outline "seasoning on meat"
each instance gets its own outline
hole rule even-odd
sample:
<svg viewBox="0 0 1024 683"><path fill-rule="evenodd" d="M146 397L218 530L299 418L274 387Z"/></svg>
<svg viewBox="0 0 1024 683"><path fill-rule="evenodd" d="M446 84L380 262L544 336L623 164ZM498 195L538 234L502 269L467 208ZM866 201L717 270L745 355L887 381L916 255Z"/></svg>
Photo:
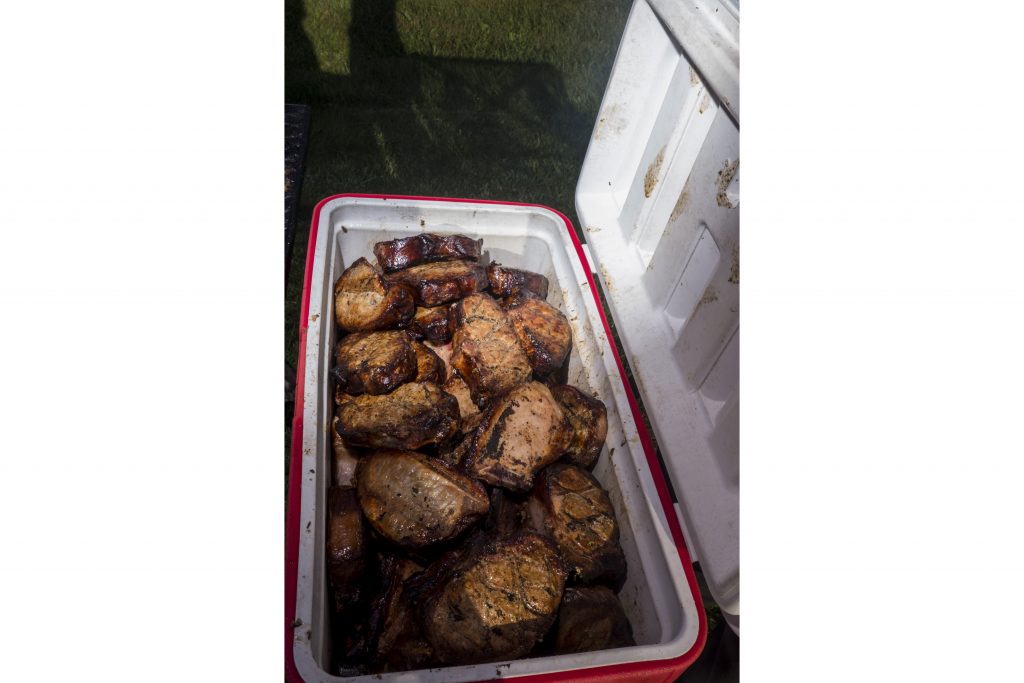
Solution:
<svg viewBox="0 0 1024 683"><path fill-rule="evenodd" d="M367 519L376 531L395 543L405 547L418 548L455 537L485 515L489 508L488 494L481 484L434 459L413 451L381 450L361 461L357 473L359 503Z"/></svg>
<svg viewBox="0 0 1024 683"><path fill-rule="evenodd" d="M337 430L348 444L358 446L414 449L446 440L459 429L459 410L457 400L432 382L409 382L390 393L376 396L367 394L356 396L343 395L336 411L338 419Z"/></svg>
<svg viewBox="0 0 1024 683"><path fill-rule="evenodd" d="M412 293L407 287L387 281L377 272L365 258L360 258L341 274L334 287L336 323L345 331L367 331L406 325L412 318L415 311L415 304Z"/></svg>
<svg viewBox="0 0 1024 683"><path fill-rule="evenodd" d="M532 527L555 540L572 578L581 583L603 582L616 588L621 586L626 574L626 562L619 540L619 528L609 496L592 475L578 467L557 462L539 474L529 506Z"/></svg>
<svg viewBox="0 0 1024 683"><path fill-rule="evenodd" d="M426 579L418 590L424 597L420 612L423 631L440 662L450 664L467 664L523 657L529 653L550 628L556 616L567 576L556 549L548 539L531 532L520 532L508 537L490 541L444 556L426 571Z"/></svg>
<svg viewBox="0 0 1024 683"><path fill-rule="evenodd" d="M530 363L505 312L494 299L484 293L467 296L451 308L453 333L451 367L456 370L469 386L474 402L480 406L520 384L529 380L532 374Z"/></svg>
<svg viewBox="0 0 1024 683"><path fill-rule="evenodd" d="M604 444L607 432L607 411L604 403L585 394L574 386L562 385L551 388L553 397L561 404L572 427L572 438L565 455L566 460L585 468L592 469L598 458Z"/></svg>
<svg viewBox="0 0 1024 683"><path fill-rule="evenodd" d="M516 491L526 491L531 487L536 473L559 458L568 446L571 435L570 427L563 410L546 386L537 382L530 382L516 387L495 401L486 411L474 436L471 471L484 482Z"/></svg>

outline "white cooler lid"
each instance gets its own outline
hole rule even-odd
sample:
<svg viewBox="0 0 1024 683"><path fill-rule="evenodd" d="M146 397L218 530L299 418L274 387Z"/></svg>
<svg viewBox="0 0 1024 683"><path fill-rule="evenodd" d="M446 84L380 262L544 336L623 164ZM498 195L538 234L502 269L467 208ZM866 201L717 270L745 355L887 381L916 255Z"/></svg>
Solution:
<svg viewBox="0 0 1024 683"><path fill-rule="evenodd" d="M724 611L739 616L739 189L738 2L637 0L632 8L577 185L576 204L593 269L599 279L679 501L682 520L692 554L701 565L711 593Z"/></svg>

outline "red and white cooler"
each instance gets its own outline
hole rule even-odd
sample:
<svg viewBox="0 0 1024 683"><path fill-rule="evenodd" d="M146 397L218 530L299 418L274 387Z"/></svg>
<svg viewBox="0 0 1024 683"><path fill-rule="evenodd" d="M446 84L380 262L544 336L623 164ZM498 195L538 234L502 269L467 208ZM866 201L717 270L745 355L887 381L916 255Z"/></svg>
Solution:
<svg viewBox="0 0 1024 683"><path fill-rule="evenodd" d="M544 274L551 284L548 301L567 314L575 343L569 361L569 383L599 397L608 408L608 436L594 474L608 491L619 521L629 574L619 597L632 626L637 646L603 651L366 676L366 681L472 681L512 677L533 680L673 680L698 657L706 637L706 622L691 562L699 560L711 591L734 629L739 619L738 504L738 278L738 6L719 2L674 3L663 0L637 0L628 20L577 187L577 208L586 242L581 243L567 217L549 208L509 202L396 196L336 195L320 202L313 215L304 281L286 535L286 676L288 680L324 683L344 680L330 673L332 635L325 558L325 498L331 482L333 386L328 377L336 332L333 322L333 283L356 258L371 255L373 243L423 232L460 233L482 238L488 259ZM624 372L627 359L654 429L679 504L674 504ZM600 285L627 356L619 358L597 290Z"/></svg>

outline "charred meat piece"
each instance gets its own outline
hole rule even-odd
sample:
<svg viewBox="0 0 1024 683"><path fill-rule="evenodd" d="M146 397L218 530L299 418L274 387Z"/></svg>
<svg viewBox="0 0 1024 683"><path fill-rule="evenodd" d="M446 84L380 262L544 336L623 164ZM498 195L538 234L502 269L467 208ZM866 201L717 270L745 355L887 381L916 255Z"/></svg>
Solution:
<svg viewBox="0 0 1024 683"><path fill-rule="evenodd" d="M420 612L423 631L441 662L449 664L467 664L519 658L528 654L551 626L561 601L566 575L557 551L548 539L530 532L521 532L512 536L481 544L467 552L453 553L438 560L427 572L428 579L417 591L424 596Z"/></svg>
<svg viewBox="0 0 1024 683"><path fill-rule="evenodd" d="M373 658L381 672L412 670L427 666L433 658L433 649L424 637L414 616L414 607L404 593L407 579L422 571L423 567L410 560L394 556L388 556L381 561L382 590L371 606L370 621Z"/></svg>
<svg viewBox="0 0 1024 683"><path fill-rule="evenodd" d="M558 546L572 578L581 583L602 582L618 588L625 579L626 562L619 540L619 528L608 494L591 474L576 466L559 463L546 469L538 476L533 495L528 505L531 522L534 528L552 538Z"/></svg>
<svg viewBox="0 0 1024 683"><path fill-rule="evenodd" d="M425 345L419 342L413 342L412 347L415 356L417 369L415 380L417 382L431 382L439 385L443 383L446 373L446 369L445 365L438 355Z"/></svg>
<svg viewBox="0 0 1024 683"><path fill-rule="evenodd" d="M408 237L376 243L372 249L383 270L388 273L423 264L443 261L460 260L476 261L481 256L482 240L470 238L464 235L440 235L426 233Z"/></svg>
<svg viewBox="0 0 1024 683"><path fill-rule="evenodd" d="M607 413L605 405L600 401L585 394L577 388L567 385L552 387L552 395L561 404L572 427L572 438L565 455L566 460L589 470L594 466L601 452L607 433Z"/></svg>
<svg viewBox="0 0 1024 683"><path fill-rule="evenodd" d="M482 481L516 491L527 491L532 485L537 472L560 457L568 446L571 435L571 429L563 410L546 386L537 382L530 382L516 387L495 401L486 411L474 436L471 470Z"/></svg>
<svg viewBox="0 0 1024 683"><path fill-rule="evenodd" d="M463 432L473 431L479 423L482 413L473 401L469 387L458 374L453 374L443 385L444 391L455 397L458 401Z"/></svg>
<svg viewBox="0 0 1024 683"><path fill-rule="evenodd" d="M493 398L530 379L532 372L531 365L505 312L494 299L485 294L476 294L465 298L452 307L453 335L451 365L469 386L474 402L481 407Z"/></svg>
<svg viewBox="0 0 1024 683"><path fill-rule="evenodd" d="M412 291L416 304L426 307L433 307L457 300L475 292L483 290L487 285L485 269L477 264L464 261L448 261L415 266L388 274L388 281L409 287Z"/></svg>
<svg viewBox="0 0 1024 683"><path fill-rule="evenodd" d="M455 470L462 472L466 472L473 439L471 434L466 434L460 439L457 437L453 440L438 446L436 454L437 459Z"/></svg>
<svg viewBox="0 0 1024 683"><path fill-rule="evenodd" d="M487 277L491 292L497 297L510 297L524 290L535 294L542 299L546 299L549 285L547 278L542 275L528 271L501 266L497 263L491 263L487 268Z"/></svg>
<svg viewBox="0 0 1024 683"><path fill-rule="evenodd" d="M417 307L413 318L409 325L409 331L415 336L436 344L447 344L451 339L448 315L448 305L443 305L429 308L425 307Z"/></svg>
<svg viewBox="0 0 1024 683"><path fill-rule="evenodd" d="M406 287L388 281L377 272L365 258L360 258L342 273L334 286L336 323L346 331L370 331L390 327L399 327L408 323L414 315L415 307L412 292Z"/></svg>
<svg viewBox="0 0 1024 683"><path fill-rule="evenodd" d="M363 520L355 489L335 486L328 489L327 502L327 567L330 583L335 595L335 606L337 611L342 611L358 602L360 595L362 579L366 564L366 543Z"/></svg>
<svg viewBox="0 0 1024 683"><path fill-rule="evenodd" d="M335 355L335 366L332 373L343 391L352 395L365 393L376 395L387 393L404 383L417 377L417 357L409 337L405 331L358 332L347 335L337 345Z"/></svg>
<svg viewBox="0 0 1024 683"><path fill-rule="evenodd" d="M413 451L381 450L361 461L357 473L359 501L366 518L376 531L402 547L418 548L455 537L484 516L490 507L487 492L481 484L434 459Z"/></svg>
<svg viewBox="0 0 1024 683"><path fill-rule="evenodd" d="M509 319L534 371L539 375L546 375L560 368L564 362L570 350L572 342L572 332L565 315L545 301L529 294L519 294L505 301L505 305Z"/></svg>
<svg viewBox="0 0 1024 683"><path fill-rule="evenodd" d="M333 483L342 486L355 486L355 472L358 461L358 456L344 441L337 431L338 418L335 416L332 420L332 450L333 454L331 470Z"/></svg>
<svg viewBox="0 0 1024 683"><path fill-rule="evenodd" d="M490 509L488 515L483 524L484 530L496 538L513 534L522 527L523 505L515 500L509 492L499 487L494 487L490 494Z"/></svg>
<svg viewBox="0 0 1024 683"><path fill-rule="evenodd" d="M566 587L559 613L554 646L556 654L565 654L610 649L636 645L631 626L615 593L605 586Z"/></svg>
<svg viewBox="0 0 1024 683"><path fill-rule="evenodd" d="M389 394L378 395L342 396L342 401L335 411L338 418L337 431L349 445L373 447L414 449L450 438L459 428L459 410L457 400L441 390L438 385L428 382L413 382L404 384Z"/></svg>

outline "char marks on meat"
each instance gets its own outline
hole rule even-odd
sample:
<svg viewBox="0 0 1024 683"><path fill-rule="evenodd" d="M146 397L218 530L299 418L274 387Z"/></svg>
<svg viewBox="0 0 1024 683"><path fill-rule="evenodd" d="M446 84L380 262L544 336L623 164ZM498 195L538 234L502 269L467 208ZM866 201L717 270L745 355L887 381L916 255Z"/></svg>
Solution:
<svg viewBox="0 0 1024 683"><path fill-rule="evenodd" d="M449 324L448 304L434 307L417 307L413 318L409 325L409 331L416 337L437 344L447 344L451 339L451 332Z"/></svg>
<svg viewBox="0 0 1024 683"><path fill-rule="evenodd" d="M434 307L457 300L484 289L487 284L485 269L478 264L464 261L447 261L418 265L386 275L389 281L410 287L416 304L425 307Z"/></svg>
<svg viewBox="0 0 1024 683"><path fill-rule="evenodd" d="M553 538L559 549L571 576L580 583L602 582L617 588L625 581L626 562L619 540L619 528L609 496L592 475L579 467L558 462L539 474L529 506L529 512L533 528Z"/></svg>
<svg viewBox="0 0 1024 683"><path fill-rule="evenodd" d="M381 450L361 460L357 473L359 501L366 518L376 531L393 542L403 547L418 548L453 538L484 517L490 507L486 489L476 481L450 468L439 461L413 451Z"/></svg>
<svg viewBox="0 0 1024 683"><path fill-rule="evenodd" d="M444 261L459 260L477 261L482 253L482 240L470 238L464 235L439 235L427 233L417 235L378 243L373 246L373 251L383 271L389 273L422 264Z"/></svg>
<svg viewBox="0 0 1024 683"><path fill-rule="evenodd" d="M529 294L520 294L505 300L505 307L516 334L525 352L534 371L539 375L544 376L560 368L568 355L572 344L572 332L566 316L545 301Z"/></svg>
<svg viewBox="0 0 1024 683"><path fill-rule="evenodd" d="M528 271L501 266L497 263L491 263L487 269L487 275L490 291L497 297L509 297L523 291L532 292L542 299L547 298L549 284L547 278L542 275Z"/></svg>
<svg viewBox="0 0 1024 683"><path fill-rule="evenodd" d="M571 437L571 429L562 409L547 387L537 382L528 382L514 388L493 402L484 414L474 437L471 471L484 482L517 491L525 491L533 486L534 474L563 455Z"/></svg>
<svg viewBox="0 0 1024 683"><path fill-rule="evenodd" d="M566 575L557 551L548 539L530 532L520 532L511 536L480 544L470 549L445 555L427 570L427 581L418 590L424 596L420 612L423 631L441 663L466 664L517 658L527 655L550 628L556 616L564 588Z"/></svg>
<svg viewBox="0 0 1024 683"><path fill-rule="evenodd" d="M467 296L451 308L453 333L451 367L456 370L469 386L474 402L480 406L531 378L532 370L531 365L505 312L494 299L484 293Z"/></svg>
<svg viewBox="0 0 1024 683"><path fill-rule="evenodd" d="M460 428L458 401L432 382L411 382L402 385L391 393L380 395L341 396L341 402L335 411L338 418L337 431L349 445L382 448L416 449L432 443L439 443L451 437Z"/></svg>
<svg viewBox="0 0 1024 683"><path fill-rule="evenodd" d="M335 355L335 366L332 373L341 389L348 394L383 394L391 391L400 385L417 377L417 357L406 331L358 332L347 335L337 345Z"/></svg>
<svg viewBox="0 0 1024 683"><path fill-rule="evenodd" d="M562 385L551 388L553 397L561 404L572 427L572 438L565 455L566 460L590 470L595 465L604 444L607 432L607 411L603 402L587 395L575 387Z"/></svg>
<svg viewBox="0 0 1024 683"><path fill-rule="evenodd" d="M565 589L557 623L554 648L556 655L610 649L636 645L631 626L615 593L605 586L578 586Z"/></svg>
<svg viewBox="0 0 1024 683"><path fill-rule="evenodd" d="M333 486L327 492L327 518L326 551L328 576L335 598L335 609L340 612L352 606L359 601L363 576L366 566L366 543L363 518L354 488Z"/></svg>
<svg viewBox="0 0 1024 683"><path fill-rule="evenodd" d="M415 304L411 290L404 286L390 282L380 275L365 258L360 258L344 271L334 286L336 323L345 331L369 331L406 325L414 316Z"/></svg>

